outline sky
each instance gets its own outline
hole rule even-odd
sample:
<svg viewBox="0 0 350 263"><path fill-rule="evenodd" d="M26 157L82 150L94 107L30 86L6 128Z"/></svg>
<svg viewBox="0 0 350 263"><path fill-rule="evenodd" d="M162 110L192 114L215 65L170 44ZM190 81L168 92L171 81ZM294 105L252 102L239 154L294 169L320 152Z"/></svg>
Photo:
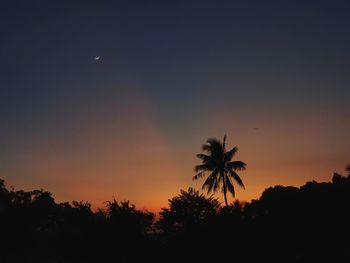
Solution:
<svg viewBox="0 0 350 263"><path fill-rule="evenodd" d="M213 0L159 1L107 0L85 1L36 1L2 0L0 4L0 176L8 186L28 190L43 188L53 193L57 201L88 200L96 207L101 207L114 197L118 200L128 199L139 208L155 211L167 205L167 200L190 186L200 189L203 181L192 181L194 165L199 164L196 154L201 152L201 146L210 137L222 138L226 133L228 147L238 146L239 150L235 158L247 162L247 170L240 173L246 187L245 191L236 186L236 198L248 201L259 197L265 188L275 185L301 185L308 181L330 181L333 172L343 173L345 165L350 163L350 71L350 1L221 1ZM221 194L215 195L222 200Z"/></svg>

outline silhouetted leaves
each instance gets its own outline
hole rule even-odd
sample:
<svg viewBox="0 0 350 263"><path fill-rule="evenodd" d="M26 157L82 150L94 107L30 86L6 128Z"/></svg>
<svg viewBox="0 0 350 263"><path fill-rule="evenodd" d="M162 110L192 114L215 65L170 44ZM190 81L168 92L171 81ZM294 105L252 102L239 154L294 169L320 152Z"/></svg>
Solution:
<svg viewBox="0 0 350 263"><path fill-rule="evenodd" d="M206 189L208 194L212 192L218 192L222 183L222 193L223 191L226 207L228 204L226 194L228 190L235 198L235 190L231 178L241 187L244 188L242 180L236 172L237 171L246 170L246 164L241 161L232 161L232 159L237 152L239 148L234 147L230 150L226 152L226 135L225 135L222 142L215 138L211 138L207 140L207 143L202 146L202 150L208 154L197 154L197 157L203 162L200 164L195 166L194 169L197 174L193 178L193 180L197 180L204 177L205 173L208 173L208 176L203 184L202 189Z"/></svg>
<svg viewBox="0 0 350 263"><path fill-rule="evenodd" d="M183 232L190 231L208 222L209 219L215 215L218 211L220 206L218 200L211 197L208 198L201 194L193 188L189 188L188 191L181 190L181 193L177 196L169 200L169 208L162 208L162 211L160 213L160 219L158 223L158 227L166 234L179 234Z"/></svg>
<svg viewBox="0 0 350 263"><path fill-rule="evenodd" d="M205 196L195 189L191 188L170 199L168 207L162 209L159 220L154 225L154 215L146 211L141 211L128 201L106 201L106 208L94 210L87 201L74 201L70 203L56 203L51 194L43 190L25 191L5 188L4 180L0 180L0 263L25 262L75 262L220 262L224 261L301 262L325 261L336 262L349 262L350 255L346 241L350 234L350 177L335 173L331 182L323 183L311 181L300 187L286 186L276 186L267 188L259 199L246 203L235 202L227 206L222 207L216 198ZM227 186L230 192L230 184L227 180ZM235 178L226 177L230 180Z"/></svg>
<svg viewBox="0 0 350 263"><path fill-rule="evenodd" d="M54 261L61 262L96 262L113 258L126 261L139 259L149 244L147 234L153 223L154 217L152 213L137 210L129 201L119 202L115 200L108 202L106 210L100 209L94 212L90 203L83 201L76 201L57 204L51 194L43 190L26 191L20 190L7 190L2 179L0 181L0 262L50 262ZM115 256L105 250L118 251Z"/></svg>

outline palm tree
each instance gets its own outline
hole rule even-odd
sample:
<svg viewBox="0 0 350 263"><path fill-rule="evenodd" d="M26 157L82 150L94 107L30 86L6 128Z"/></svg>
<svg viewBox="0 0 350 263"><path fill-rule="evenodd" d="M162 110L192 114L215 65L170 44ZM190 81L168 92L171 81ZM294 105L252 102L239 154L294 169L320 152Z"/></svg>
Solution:
<svg viewBox="0 0 350 263"><path fill-rule="evenodd" d="M207 140L207 143L202 146L202 150L207 154L197 154L197 157L203 162L200 164L195 166L194 171L195 169L196 174L193 178L194 181L205 176L206 173L210 173L209 174L204 183L201 189L207 189L207 193L214 192L214 193L218 191L222 184L222 191L224 195L225 205L228 206L227 199L226 195L228 190L235 198L235 190L233 184L234 180L240 187L245 188L240 176L235 172L246 169L246 164L241 161L232 161L232 159L237 152L239 148L234 147L230 150L226 152L226 135L225 135L222 142L215 138L211 138Z"/></svg>

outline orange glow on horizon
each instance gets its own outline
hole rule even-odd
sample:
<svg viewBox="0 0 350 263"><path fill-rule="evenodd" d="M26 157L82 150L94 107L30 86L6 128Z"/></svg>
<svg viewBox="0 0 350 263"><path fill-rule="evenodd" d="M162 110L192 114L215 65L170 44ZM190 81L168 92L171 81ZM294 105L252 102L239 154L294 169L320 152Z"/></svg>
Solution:
<svg viewBox="0 0 350 263"><path fill-rule="evenodd" d="M239 115L233 115L221 109L206 118L198 127L198 133L175 137L166 133L160 124L152 104L148 98L135 90L115 101L107 101L94 110L89 109L81 112L71 118L67 124L74 133L62 134L58 133L45 138L40 134L29 137L27 146L16 156L17 162L23 164L23 169L2 169L7 185L13 185L18 189L28 190L42 188L53 193L58 202L77 200L85 200L91 202L95 208L105 206L105 202L115 197L117 201L130 200L138 208L159 212L161 207L166 207L169 199L179 194L180 190L190 187L200 189L204 180L192 182L193 166L199 162L194 155L201 151L201 145L212 135L221 139L225 132L228 136L228 147L238 146L239 150L236 159L248 163L247 170L240 174L246 186L246 191L236 186L236 198L243 201L259 198L265 188L276 185L294 185L299 186L310 180L329 181L334 171L342 172L350 153L348 148L333 143L331 138L344 131L331 113L325 120L325 113L319 113L317 119L313 115L304 113L301 118L294 118L298 113L288 114L269 112L249 112ZM222 202L222 193L218 192L215 196ZM27 173L31 177L20 177ZM234 200L229 196L229 201Z"/></svg>

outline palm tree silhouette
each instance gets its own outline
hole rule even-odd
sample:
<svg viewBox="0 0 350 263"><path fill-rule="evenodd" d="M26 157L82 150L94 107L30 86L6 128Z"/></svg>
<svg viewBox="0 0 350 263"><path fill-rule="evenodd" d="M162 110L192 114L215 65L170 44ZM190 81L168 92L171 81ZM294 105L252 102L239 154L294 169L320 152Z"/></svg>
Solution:
<svg viewBox="0 0 350 263"><path fill-rule="evenodd" d="M207 193L213 192L217 192L222 184L222 190L224 195L225 205L228 206L227 199L226 195L228 190L235 198L235 190L233 184L233 179L240 187L245 188L243 183L236 171L245 170L247 165L241 161L232 161L232 159L237 152L239 148L234 147L230 150L226 152L226 135L225 135L222 142L215 138L211 138L207 140L207 143L202 146L202 150L207 154L197 154L197 158L201 159L202 163L198 165L196 165L194 169L197 174L193 178L193 180L197 180L205 176L206 172L210 173L209 174L204 183L201 189L207 189Z"/></svg>

